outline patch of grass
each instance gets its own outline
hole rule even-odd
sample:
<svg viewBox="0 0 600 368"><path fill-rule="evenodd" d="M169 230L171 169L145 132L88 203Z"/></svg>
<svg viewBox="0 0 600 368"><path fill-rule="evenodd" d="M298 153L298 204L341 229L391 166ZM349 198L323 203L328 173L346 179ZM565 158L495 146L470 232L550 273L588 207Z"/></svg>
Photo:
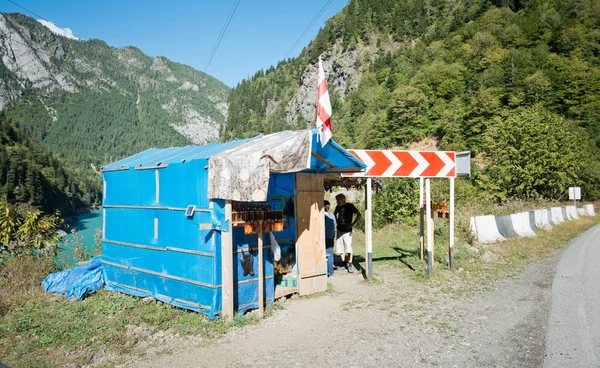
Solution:
<svg viewBox="0 0 600 368"><path fill-rule="evenodd" d="M67 302L64 297L43 294L40 290L22 306L10 309L0 320L0 361L15 367L48 367L74 363L78 366L88 364L95 351L106 351L121 354L137 354L136 345L139 339L127 332L126 325L149 326L157 331L162 331L172 328L181 336L200 336L205 340L214 339L224 334L232 327L240 327L257 323L261 320L253 315L236 315L231 324L218 320L211 321L204 315L160 303L143 301L142 299L118 293L101 290L80 302ZM277 303L266 307L264 315L269 316L275 311L284 307ZM78 350L80 354L65 354Z"/></svg>
<svg viewBox="0 0 600 368"><path fill-rule="evenodd" d="M260 319L257 315L253 314L247 315L238 314L236 313L233 318L232 325L236 327L244 327L244 326L253 324L257 323Z"/></svg>
<svg viewBox="0 0 600 368"><path fill-rule="evenodd" d="M374 275L373 276L371 279L366 279L362 280L363 283L367 285L379 285L383 284L383 281L376 277L378 276Z"/></svg>
<svg viewBox="0 0 600 368"><path fill-rule="evenodd" d="M448 236L449 230L447 220L436 220L436 225L433 276L428 275L426 256L421 261L419 255L419 238L417 229L400 225L391 225L374 233L373 240L373 262L375 271L379 266L393 267L408 273L413 280L424 283L429 287L459 297L467 296L478 291L488 290L497 279L516 276L528 262L548 255L567 244L578 235L600 222L600 217L583 217L578 220L570 221L556 226L549 231L540 230L534 238L513 238L501 243L470 246L466 241L457 240L454 248L455 260L455 271L448 271ZM357 231L354 239L355 261L364 264L364 234ZM486 263L480 258L489 251L490 260ZM461 267L463 272L456 272ZM474 252L475 247L480 253Z"/></svg>
<svg viewBox="0 0 600 368"><path fill-rule="evenodd" d="M600 217L586 217L558 225L548 231L543 230L538 232L535 237L527 238L513 238L500 243L481 245L476 246L482 255L489 253L493 256L488 262L484 262L479 256L467 259L455 260L455 269L463 268L464 272L448 271L447 264L438 264L434 269L434 274L430 277L418 276L415 280L448 284L448 282L452 284L451 294L457 297L467 296L477 291L489 290L497 279L517 276L527 264L538 259L550 256L555 251L565 246L582 233L600 222Z"/></svg>
<svg viewBox="0 0 600 368"><path fill-rule="evenodd" d="M306 295L302 295L301 297L299 294L297 298L302 299L309 299L321 297L321 296L333 293L335 293L335 287L330 283L327 284L327 289L324 291L312 294Z"/></svg>
<svg viewBox="0 0 600 368"><path fill-rule="evenodd" d="M52 271L52 263L49 257L36 257L32 255L17 255L8 259L0 268L0 318L14 308L24 305L30 300L34 299L40 293L40 285L44 278Z"/></svg>
<svg viewBox="0 0 600 368"><path fill-rule="evenodd" d="M343 310L350 310L360 308L362 303L358 301L354 300L345 303L341 306Z"/></svg>
<svg viewBox="0 0 600 368"><path fill-rule="evenodd" d="M407 312L416 311L421 311L425 309L425 307L421 305L408 304L404 304L401 308L405 311Z"/></svg>

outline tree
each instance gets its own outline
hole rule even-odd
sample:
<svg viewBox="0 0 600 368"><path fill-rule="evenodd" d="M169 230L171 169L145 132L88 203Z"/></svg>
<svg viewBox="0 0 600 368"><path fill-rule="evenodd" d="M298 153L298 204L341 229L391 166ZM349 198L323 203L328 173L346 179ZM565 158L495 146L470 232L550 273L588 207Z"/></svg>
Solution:
<svg viewBox="0 0 600 368"><path fill-rule="evenodd" d="M428 97L418 88L410 86L402 86L394 91L391 104L387 116L387 123L385 127L386 139L383 143L384 147L401 146L413 141L419 140L425 136L428 128L427 123L426 110L428 106Z"/></svg>
<svg viewBox="0 0 600 368"><path fill-rule="evenodd" d="M526 199L536 198L555 199L563 198L569 186L580 185L586 188L588 184L582 181L582 175L589 172L590 163L598 161L598 155L591 149L587 133L572 122L539 106L522 108L512 111L505 111L502 118L490 127L485 135L485 142L487 155L485 175L498 187L497 199L516 197ZM482 186L483 191L489 189ZM597 178L600 173L596 173Z"/></svg>
<svg viewBox="0 0 600 368"><path fill-rule="evenodd" d="M416 226L417 222L418 206L415 205L415 198L418 198L418 181L410 178L384 178L380 189L374 196L374 208L378 209L374 213L374 219L373 223L376 228L380 228L389 223L402 223Z"/></svg>

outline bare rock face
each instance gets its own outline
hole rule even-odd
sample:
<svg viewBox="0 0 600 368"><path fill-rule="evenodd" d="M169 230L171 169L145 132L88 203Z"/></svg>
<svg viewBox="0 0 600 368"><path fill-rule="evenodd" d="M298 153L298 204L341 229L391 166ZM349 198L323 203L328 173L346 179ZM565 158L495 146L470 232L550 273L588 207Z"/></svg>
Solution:
<svg viewBox="0 0 600 368"><path fill-rule="evenodd" d="M39 89L43 88L50 91L59 90L70 92L77 91L71 76L65 73L57 73L52 70L51 56L59 60L66 56L66 51L62 45L49 46L48 43L35 41L32 37L44 37L31 32L9 20L6 15L0 14L0 55L3 66L14 78L13 83L4 80L0 87L0 109L4 108L9 102L18 99L27 86Z"/></svg>
<svg viewBox="0 0 600 368"><path fill-rule="evenodd" d="M62 44L58 44L52 48L52 56L57 59L64 59L65 55L66 57L66 52Z"/></svg>
<svg viewBox="0 0 600 368"><path fill-rule="evenodd" d="M398 45L390 43L378 48L374 43L364 44L351 49L342 50L342 46L339 41L332 48L321 55L323 66L325 72L330 93L334 90L342 99L357 88L364 70L364 60L367 59L372 61L385 53L398 47ZM313 63L306 68L301 78L298 93L286 104L286 122L296 127L299 114L303 117L305 121L313 121L316 117L318 63ZM269 109L275 102L268 101L266 112L268 116L277 107Z"/></svg>
<svg viewBox="0 0 600 368"><path fill-rule="evenodd" d="M134 69L139 68L143 68L144 64L138 57L139 51L133 47L125 47L119 50L118 50L117 54L119 59L123 64L127 68L132 68Z"/></svg>
<svg viewBox="0 0 600 368"><path fill-rule="evenodd" d="M178 124L171 124L171 126L181 134L190 139L193 143L201 145L218 140L219 136L219 123L210 117L204 116L190 106L183 106L183 122Z"/></svg>
<svg viewBox="0 0 600 368"><path fill-rule="evenodd" d="M0 110L4 109L5 106L9 103L18 99L20 95L20 91L16 91L8 87L8 82L3 80L4 81L0 81Z"/></svg>
<svg viewBox="0 0 600 368"><path fill-rule="evenodd" d="M152 64L150 68L151 70L156 71L162 73L170 73L171 71L169 67L168 68L168 63L166 59L162 57L157 57L153 59Z"/></svg>
<svg viewBox="0 0 600 368"><path fill-rule="evenodd" d="M186 81L178 88L181 90L190 90L197 91L199 90L199 86L188 81Z"/></svg>
<svg viewBox="0 0 600 368"><path fill-rule="evenodd" d="M226 100L222 99L221 99L217 96L209 96L208 98L214 105L217 110L226 118L227 116L227 110L228 108Z"/></svg>

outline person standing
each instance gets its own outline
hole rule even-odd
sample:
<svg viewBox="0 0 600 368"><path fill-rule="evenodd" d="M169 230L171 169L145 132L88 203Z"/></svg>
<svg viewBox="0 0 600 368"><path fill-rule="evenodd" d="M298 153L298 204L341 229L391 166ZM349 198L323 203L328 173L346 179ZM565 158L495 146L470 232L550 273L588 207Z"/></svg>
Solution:
<svg viewBox="0 0 600 368"><path fill-rule="evenodd" d="M324 201L325 221L325 242L326 246L327 266L327 274L328 278L333 277L334 269L334 265L333 250L335 238L336 219L333 214L329 213L330 209L330 202L326 200Z"/></svg>
<svg viewBox="0 0 600 368"><path fill-rule="evenodd" d="M352 234L353 228L357 221L361 218L361 214L352 203L347 203L345 195L341 193L336 196L337 205L334 212L337 222L337 228L336 249L339 254L344 265L351 274L353 271L352 258L353 254L352 247Z"/></svg>

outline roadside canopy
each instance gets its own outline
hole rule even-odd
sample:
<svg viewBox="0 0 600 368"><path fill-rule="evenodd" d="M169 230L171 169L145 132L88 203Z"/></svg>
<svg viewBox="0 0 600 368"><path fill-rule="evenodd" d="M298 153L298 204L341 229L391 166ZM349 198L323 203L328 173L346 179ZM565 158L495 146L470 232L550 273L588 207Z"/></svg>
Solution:
<svg viewBox="0 0 600 368"><path fill-rule="evenodd" d="M362 171L366 166L332 140L324 148L317 140L316 130L305 131L286 131L257 137L234 146L211 157L209 161L209 168L208 193L209 197L242 201L265 201L267 196L270 173L283 173L304 172L340 174L340 173Z"/></svg>

